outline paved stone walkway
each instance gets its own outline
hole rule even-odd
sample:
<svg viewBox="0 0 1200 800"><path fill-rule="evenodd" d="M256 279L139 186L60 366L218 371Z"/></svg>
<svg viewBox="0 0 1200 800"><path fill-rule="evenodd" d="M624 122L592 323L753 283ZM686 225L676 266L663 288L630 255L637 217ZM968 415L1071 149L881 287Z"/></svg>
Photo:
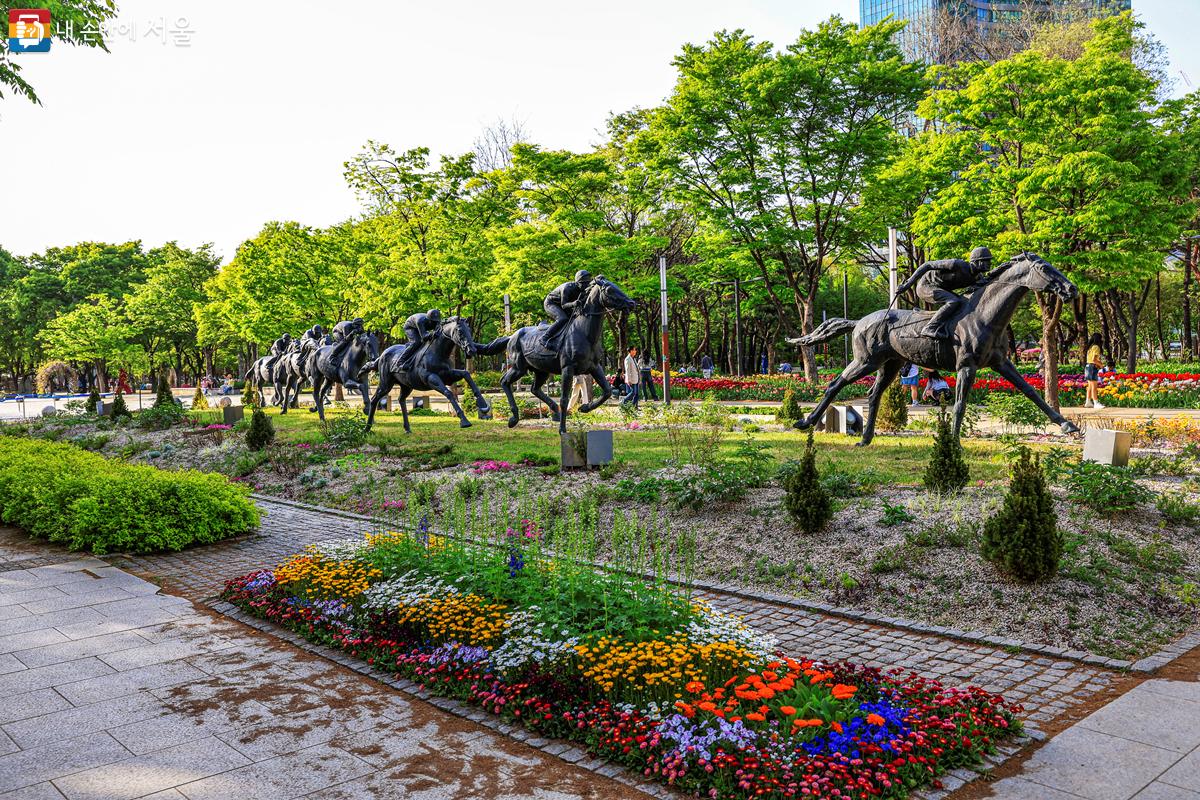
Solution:
<svg viewBox="0 0 1200 800"><path fill-rule="evenodd" d="M197 609L187 598L159 593L159 587L94 558L30 557L27 550L0 547L0 796L6 800L118 800L145 797L157 800L225 800L299 797L344 800L360 798L619 798L645 798L640 792L409 697L351 671L221 617Z"/></svg>
<svg viewBox="0 0 1200 800"><path fill-rule="evenodd" d="M1200 800L1200 683L1162 680L1148 680L1047 742L1030 757L1019 775L998 781L992 786L992 797L1002 800L1196 800Z"/></svg>

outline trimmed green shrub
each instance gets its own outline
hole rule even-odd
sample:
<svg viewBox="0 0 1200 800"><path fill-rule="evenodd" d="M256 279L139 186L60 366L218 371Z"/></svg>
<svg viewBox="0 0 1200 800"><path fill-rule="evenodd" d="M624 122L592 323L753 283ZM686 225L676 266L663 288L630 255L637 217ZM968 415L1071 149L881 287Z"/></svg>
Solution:
<svg viewBox="0 0 1200 800"><path fill-rule="evenodd" d="M1032 458L1028 448L1022 448L1018 460L1013 464L1009 488L1001 510L985 522L981 549L983 556L1023 581L1033 581L1051 576L1057 571L1063 548L1063 537L1057 526L1057 519L1053 506L1053 498L1047 487L1045 475L1038 458Z"/></svg>
<svg viewBox="0 0 1200 800"><path fill-rule="evenodd" d="M165 430L180 422L186 415L183 407L173 402L162 406L156 405L137 413L135 421L138 427L149 430Z"/></svg>
<svg viewBox="0 0 1200 800"><path fill-rule="evenodd" d="M249 449L253 451L260 451L269 445L274 441L275 431L273 424L261 407L255 407L253 413L249 429L246 435L246 442Z"/></svg>
<svg viewBox="0 0 1200 800"><path fill-rule="evenodd" d="M242 400L242 405L248 409L258 406L258 397L252 382L248 380L244 382L241 398Z"/></svg>
<svg viewBox="0 0 1200 800"><path fill-rule="evenodd" d="M345 449L359 447L365 444L368 432L366 417L359 411L349 414L331 416L323 423L323 430L326 442L338 449Z"/></svg>
<svg viewBox="0 0 1200 800"><path fill-rule="evenodd" d="M89 394L84 406L86 413L94 415L96 412L97 407L101 400L101 397L96 387L94 385Z"/></svg>
<svg viewBox="0 0 1200 800"><path fill-rule="evenodd" d="M170 471L108 459L68 444L6 437L0 439L0 518L36 536L65 544L71 549L86 549L98 554L123 551L141 553L181 549L193 544L209 543L254 529L260 520L257 508L247 498L247 489L217 474L189 471Z"/></svg>
<svg viewBox="0 0 1200 800"><path fill-rule="evenodd" d="M957 492L965 486L969 479L969 469L964 457L961 441L953 433L949 415L944 408L938 411L937 426L931 458L923 477L923 483L928 490L938 492Z"/></svg>
<svg viewBox="0 0 1200 800"><path fill-rule="evenodd" d="M833 516L834 511L832 501L828 493L822 485L816 465L816 456L812 429L808 433L806 447L798 468L790 471L783 480L783 487L785 491L784 505L804 533L815 533L823 529Z"/></svg>
<svg viewBox="0 0 1200 800"><path fill-rule="evenodd" d="M122 418L130 419L132 415L127 406L123 395L119 389L115 394L110 415L113 420Z"/></svg>
<svg viewBox="0 0 1200 800"><path fill-rule="evenodd" d="M191 408L193 411L202 410L207 410L209 407L208 401L199 385L198 384L193 395Z"/></svg>
<svg viewBox="0 0 1200 800"><path fill-rule="evenodd" d="M879 430L895 433L905 429L909 420L908 403L909 394L904 386L895 380L885 391L881 399L876 421L876 426Z"/></svg>
<svg viewBox="0 0 1200 800"><path fill-rule="evenodd" d="M156 398L153 407L158 408L164 405L173 405L175 402L168 379L164 373L158 382L156 389Z"/></svg>
<svg viewBox="0 0 1200 800"><path fill-rule="evenodd" d="M793 388L789 385L785 390L780 408L776 414L775 418L778 423L791 425L802 419L804 415L797 399Z"/></svg>

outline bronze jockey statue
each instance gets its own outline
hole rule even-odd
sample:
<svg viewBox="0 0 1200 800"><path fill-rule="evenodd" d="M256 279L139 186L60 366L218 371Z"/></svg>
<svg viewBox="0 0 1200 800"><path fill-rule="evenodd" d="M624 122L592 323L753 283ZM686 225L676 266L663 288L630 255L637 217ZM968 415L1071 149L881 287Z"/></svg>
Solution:
<svg viewBox="0 0 1200 800"><path fill-rule="evenodd" d="M290 334L285 333L273 342L269 352L273 356L279 356L289 351L291 347L292 341Z"/></svg>
<svg viewBox="0 0 1200 800"><path fill-rule="evenodd" d="M544 309L552 319L552 323L540 339L541 346L551 349L556 348L556 339L571 318L577 303L591 282L592 276L586 269L580 269L575 275L574 280L562 283L550 292L544 300Z"/></svg>
<svg viewBox="0 0 1200 800"><path fill-rule="evenodd" d="M356 318L352 320L341 321L334 326L332 333L334 348L329 354L328 361L335 364L339 363L342 355L356 337L364 332L363 318Z"/></svg>
<svg viewBox="0 0 1200 800"><path fill-rule="evenodd" d="M421 344L429 341L439 334L442 317L440 310L434 308L423 313L419 312L408 317L403 325L403 331L407 340L407 346L398 359L398 369L406 371L411 369L413 361Z"/></svg>
<svg viewBox="0 0 1200 800"><path fill-rule="evenodd" d="M970 260L950 259L927 262L918 267L911 277L898 287L897 294L901 294L915 285L918 298L928 303L942 305L921 332L922 336L938 339L950 338L948 323L966 302L957 292L972 287L991 267L992 255L988 247L977 247L970 253Z"/></svg>
<svg viewBox="0 0 1200 800"><path fill-rule="evenodd" d="M326 335L323 328L320 324L316 324L301 335L301 345L308 341L312 341L312 349L317 349L326 343Z"/></svg>

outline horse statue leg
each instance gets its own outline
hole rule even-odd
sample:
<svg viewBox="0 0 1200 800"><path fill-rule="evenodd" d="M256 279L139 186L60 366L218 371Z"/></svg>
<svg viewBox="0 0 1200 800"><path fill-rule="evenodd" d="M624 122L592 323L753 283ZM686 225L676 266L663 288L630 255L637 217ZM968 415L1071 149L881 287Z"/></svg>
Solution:
<svg viewBox="0 0 1200 800"><path fill-rule="evenodd" d="M1059 425L1062 433L1079 433L1079 428L1074 423L1067 420L1058 412L1051 408L1034 388L1028 384L1014 365L1008 359L1003 359L992 365L1001 375L1020 390L1031 401L1053 422Z"/></svg>
<svg viewBox="0 0 1200 800"><path fill-rule="evenodd" d="M807 418L796 423L795 427L804 430L814 426L823 416L829 405L833 403L842 389L846 386L853 383L879 368L878 364L860 362L856 357L842 372L839 376L832 381L821 400L813 411Z"/></svg>
<svg viewBox="0 0 1200 800"><path fill-rule="evenodd" d="M518 424L520 417L512 386L516 382L526 374L527 368L522 358L512 364L501 378L500 385L509 403L510 411L510 416L507 423L510 428L514 427Z"/></svg>
<svg viewBox="0 0 1200 800"><path fill-rule="evenodd" d="M608 381L602 366L597 362L593 367L590 374L601 389L601 394L599 398L594 398L592 402L582 405L579 410L582 413L588 413L607 402L613 395L611 384Z"/></svg>
<svg viewBox="0 0 1200 800"><path fill-rule="evenodd" d="M976 366L963 366L957 371L956 387L956 395L954 411L953 430L954 437L959 437L960 432L968 401L969 393L975 379Z"/></svg>
<svg viewBox="0 0 1200 800"><path fill-rule="evenodd" d="M430 387L442 394L446 397L460 421L460 428L466 428L471 427L471 423L461 408L455 396L453 391L449 388L440 375L431 372L424 378Z"/></svg>
<svg viewBox="0 0 1200 800"><path fill-rule="evenodd" d="M878 411L883 395L896 378L904 362L898 359L893 359L884 364L871 390L868 400L868 412L864 422L862 438L855 446L868 446L873 438Z"/></svg>
<svg viewBox="0 0 1200 800"><path fill-rule="evenodd" d="M317 371L312 377L314 402L319 418L324 423L324 399L322 395L322 389L325 388L325 378Z"/></svg>
<svg viewBox="0 0 1200 800"><path fill-rule="evenodd" d="M394 378L390 370L385 366L379 373L379 379L376 391L370 402L367 418L367 429L370 430L373 425L374 417L379 403L392 390Z"/></svg>
<svg viewBox="0 0 1200 800"><path fill-rule="evenodd" d="M573 388L573 383L575 371L573 367L569 366L563 368L561 375L561 402L559 414L559 426L560 434L565 434L570 398Z"/></svg>
<svg viewBox="0 0 1200 800"><path fill-rule="evenodd" d="M400 392L398 402L402 413L404 429L406 433L411 433L407 404L407 399L412 391L412 388L402 383L400 386Z"/></svg>
<svg viewBox="0 0 1200 800"><path fill-rule="evenodd" d="M476 400L478 417L481 420L491 419L492 406L483 395L480 390L469 371L465 369L450 369L447 374L450 383L462 380L466 381Z"/></svg>

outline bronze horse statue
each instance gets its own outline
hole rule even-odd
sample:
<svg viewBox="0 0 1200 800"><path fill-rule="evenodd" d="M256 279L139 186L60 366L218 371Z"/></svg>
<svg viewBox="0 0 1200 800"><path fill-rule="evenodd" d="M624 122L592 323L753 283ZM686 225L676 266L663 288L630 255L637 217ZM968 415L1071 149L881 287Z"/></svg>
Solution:
<svg viewBox="0 0 1200 800"><path fill-rule="evenodd" d="M560 433L565 433L568 408L574 379L578 375L591 375L601 388L602 396L580 407L580 412L587 413L600 406L612 396L612 390L603 369L600 345L605 314L610 311L626 311L636 307L636 301L630 298L615 284L601 276L596 276L577 302L573 316L559 336L556 349L550 349L540 342L547 327L546 323L521 328L510 336L499 338L479 351L494 352L506 346L508 367L500 382L510 405L509 427L515 427L520 420L512 385L528 372L533 372L532 393L546 404L555 420L559 422ZM561 374L561 405L557 404L542 388L551 374Z"/></svg>
<svg viewBox="0 0 1200 800"><path fill-rule="evenodd" d="M461 428L471 427L470 423L449 386L465 379L476 400L480 419L490 419L491 406L482 394L468 370L454 368L450 363L450 355L455 348L461 349L466 358L472 358L477 354L491 354L503 348L498 340L488 345L476 345L470 327L464 318L453 316L443 321L435 335L427 342L413 346L418 348L408 370L400 367L400 361L409 344L397 344L387 348L378 358L365 365L363 375L376 370L379 374L379 383L369 407L368 418L368 429L372 426L376 409L381 401L396 384L400 386L399 406L402 411L405 431L411 433L407 403L408 396L415 390L434 390L445 396L459 418Z"/></svg>
<svg viewBox="0 0 1200 800"><path fill-rule="evenodd" d="M312 384L314 402L320 419L324 422L324 407L329 387L339 382L349 392L362 394L364 411L370 410L369 386L363 373L365 364L379 357L378 339L372 332L356 334L336 364L330 360L331 353L337 345L324 345L308 358L308 377Z"/></svg>
<svg viewBox="0 0 1200 800"><path fill-rule="evenodd" d="M815 425L842 389L875 371L879 373L869 394L869 408L859 446L870 444L882 395L907 361L922 367L957 373L953 426L954 436L959 434L971 386L979 369L989 366L1014 385L1065 433L1078 432L1078 427L1051 408L1008 359L1008 325L1020 302L1029 291L1053 293L1067 302L1078 294L1077 287L1039 255L1023 252L985 275L970 290L970 295L962 310L948 321L953 335L942 340L920 334L933 312L888 309L877 311L857 321L840 318L828 319L810 334L788 341L805 346L820 344L852 330L853 361L831 383L813 412L795 426L804 429Z"/></svg>

